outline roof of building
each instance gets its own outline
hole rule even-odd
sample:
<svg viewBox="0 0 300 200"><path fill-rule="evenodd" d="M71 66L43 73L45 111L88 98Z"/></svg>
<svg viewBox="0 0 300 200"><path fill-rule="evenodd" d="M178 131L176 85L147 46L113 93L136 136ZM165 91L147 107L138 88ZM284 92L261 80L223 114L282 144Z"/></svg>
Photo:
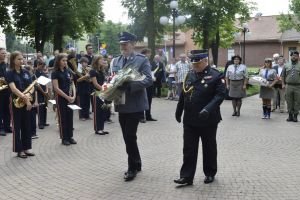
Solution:
<svg viewBox="0 0 300 200"><path fill-rule="evenodd" d="M186 34L183 32L176 32L175 42L176 46L181 46L185 44L186 42ZM162 46L166 45L167 46L172 46L173 44L173 37L172 35L168 35L165 42L163 41L162 43L158 44L155 45L158 46ZM145 47L147 46L147 42L139 42L135 45L138 47Z"/></svg>
<svg viewBox="0 0 300 200"><path fill-rule="evenodd" d="M263 16L253 17L251 20L247 22L250 33L246 34L246 41L250 42L277 41L299 41L300 39L300 33L293 29L294 30L289 30L282 33L280 32L279 23L277 20L278 15L274 15L272 16ZM239 35L241 36L236 37L236 42L239 42L243 40L243 35ZM237 20L236 25L236 26L240 26L238 21Z"/></svg>

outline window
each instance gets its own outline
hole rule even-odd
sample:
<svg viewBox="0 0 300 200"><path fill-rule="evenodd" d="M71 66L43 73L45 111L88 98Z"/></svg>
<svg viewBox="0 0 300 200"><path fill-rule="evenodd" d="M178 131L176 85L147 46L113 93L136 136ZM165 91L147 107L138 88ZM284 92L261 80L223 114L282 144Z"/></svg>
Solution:
<svg viewBox="0 0 300 200"><path fill-rule="evenodd" d="M235 54L234 49L228 49L228 56L227 60L231 60L232 56L236 55Z"/></svg>

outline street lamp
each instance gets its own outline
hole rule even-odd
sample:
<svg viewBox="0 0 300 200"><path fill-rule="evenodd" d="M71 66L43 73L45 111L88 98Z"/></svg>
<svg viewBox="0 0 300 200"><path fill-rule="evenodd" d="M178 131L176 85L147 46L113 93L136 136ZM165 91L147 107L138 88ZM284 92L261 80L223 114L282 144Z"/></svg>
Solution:
<svg viewBox="0 0 300 200"><path fill-rule="evenodd" d="M249 33L250 33L249 27L247 23L243 23L242 29L243 37L243 62L245 65L245 54L246 42L245 44L246 40L245 42L246 38L246 34Z"/></svg>
<svg viewBox="0 0 300 200"><path fill-rule="evenodd" d="M99 48L100 50L99 43L99 38L100 40L99 36L96 36L97 40L97 51L99 54Z"/></svg>
<svg viewBox="0 0 300 200"><path fill-rule="evenodd" d="M175 26L177 26L184 23L186 19L184 16L178 16L178 2L175 0L174 0L170 2L170 8L172 9L172 13L173 29L173 58L175 58ZM160 19L160 24L165 25L167 25L170 19L168 17L164 16L163 15Z"/></svg>

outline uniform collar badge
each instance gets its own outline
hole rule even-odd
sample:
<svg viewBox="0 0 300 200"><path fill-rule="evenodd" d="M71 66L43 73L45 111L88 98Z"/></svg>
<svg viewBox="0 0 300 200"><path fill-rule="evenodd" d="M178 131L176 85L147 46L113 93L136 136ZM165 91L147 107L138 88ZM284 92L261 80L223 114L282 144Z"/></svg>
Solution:
<svg viewBox="0 0 300 200"><path fill-rule="evenodd" d="M210 79L212 79L212 76L205 76L204 78L205 80Z"/></svg>

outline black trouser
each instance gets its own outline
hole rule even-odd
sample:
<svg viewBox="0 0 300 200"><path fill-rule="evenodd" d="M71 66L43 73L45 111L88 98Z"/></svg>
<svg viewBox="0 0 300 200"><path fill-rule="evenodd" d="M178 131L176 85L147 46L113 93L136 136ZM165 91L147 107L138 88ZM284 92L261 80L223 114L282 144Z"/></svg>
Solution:
<svg viewBox="0 0 300 200"><path fill-rule="evenodd" d="M151 113L152 96L153 94L153 86L151 86L146 89L147 93L147 94L149 109L145 111L146 119L150 119L152 118Z"/></svg>
<svg viewBox="0 0 300 200"><path fill-rule="evenodd" d="M47 105L45 103L45 98L43 94L42 96L42 94L38 92L38 101L39 107L37 108L38 118L38 126L41 127L39 126L44 126L46 124L47 114Z"/></svg>
<svg viewBox="0 0 300 200"><path fill-rule="evenodd" d="M38 108L34 107L33 107L30 112L31 124L31 136L35 136L36 134L36 116Z"/></svg>
<svg viewBox="0 0 300 200"><path fill-rule="evenodd" d="M79 118L89 118L90 101L90 96L87 92L87 94L79 94L77 98L79 106L83 109L79 110Z"/></svg>
<svg viewBox="0 0 300 200"><path fill-rule="evenodd" d="M12 115L13 135L13 151L16 152L21 152L32 148L32 142L31 135L32 137L31 124L31 111L26 110L26 105L22 108L16 108L11 101L10 108Z"/></svg>
<svg viewBox="0 0 300 200"><path fill-rule="evenodd" d="M153 86L153 95L157 97L161 97L161 92L162 84L162 80L160 79L156 79L156 81L154 81Z"/></svg>
<svg viewBox="0 0 300 200"><path fill-rule="evenodd" d="M0 91L0 130L3 127L4 130L6 131L10 129L10 116L9 105L9 101L10 95L8 89L4 89L6 90Z"/></svg>
<svg viewBox="0 0 300 200"><path fill-rule="evenodd" d="M141 169L141 159L137 143L137 130L139 122L139 120L143 114L143 112L138 112L136 113L119 113L119 120L122 131L122 132L126 147L126 151L128 155L128 170L132 171Z"/></svg>
<svg viewBox="0 0 300 200"><path fill-rule="evenodd" d="M73 136L73 111L72 109L68 107L68 101L65 99L57 95L56 100L57 104L57 110L59 126L60 134L60 138L63 140L70 140Z"/></svg>
<svg viewBox="0 0 300 200"><path fill-rule="evenodd" d="M180 178L188 178L193 180L195 174L197 163L198 154L199 140L199 136L202 142L203 164L203 169L205 176L214 176L217 172L217 148L216 139L217 125L213 127L195 127L187 125L184 125L184 133L183 137L184 141L183 154L183 164L180 173Z"/></svg>
<svg viewBox="0 0 300 200"><path fill-rule="evenodd" d="M105 111L102 107L104 103L98 96L94 94L93 97L93 104L94 122L94 128L95 132L99 131L100 130L104 130L104 122L106 118L106 109Z"/></svg>

